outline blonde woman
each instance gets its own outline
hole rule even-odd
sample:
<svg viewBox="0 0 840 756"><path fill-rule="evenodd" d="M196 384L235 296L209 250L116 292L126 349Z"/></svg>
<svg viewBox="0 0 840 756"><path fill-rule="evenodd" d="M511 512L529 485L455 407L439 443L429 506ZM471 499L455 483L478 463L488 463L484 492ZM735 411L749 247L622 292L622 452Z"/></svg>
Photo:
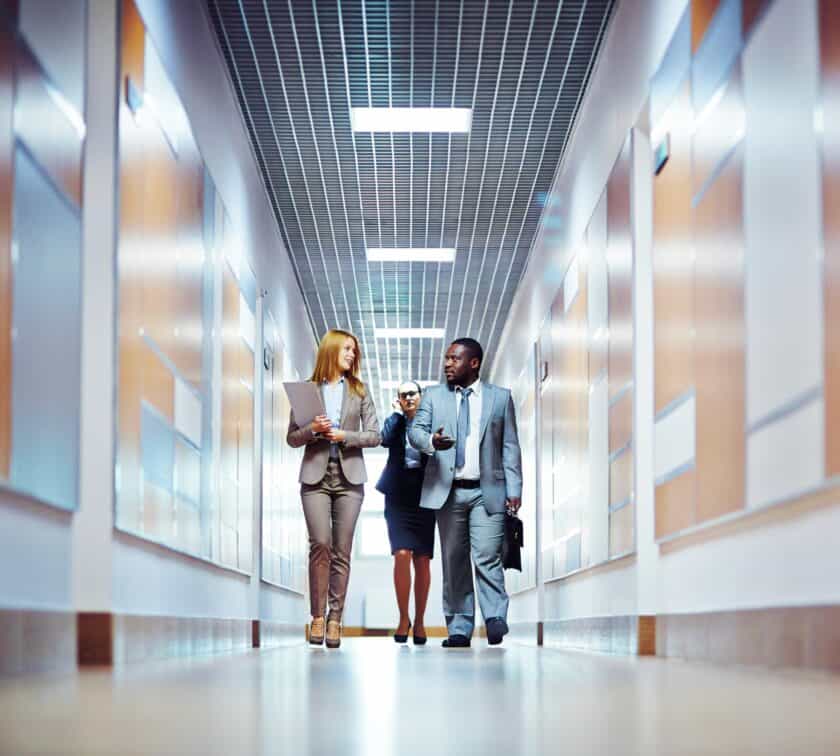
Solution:
<svg viewBox="0 0 840 756"><path fill-rule="evenodd" d="M300 474L302 504L310 541L309 568L311 615L310 643L320 645L326 641L327 648L339 648L341 639L341 620L349 578L351 551L355 527L362 504L366 473L361 448L378 446L380 442L379 428L373 401L365 385L360 379L361 355L357 338L346 331L334 329L327 332L320 342L314 372L309 380L321 387L326 412L303 427L298 426L292 412L286 440L293 447L305 447ZM327 605L330 612L325 619Z"/></svg>

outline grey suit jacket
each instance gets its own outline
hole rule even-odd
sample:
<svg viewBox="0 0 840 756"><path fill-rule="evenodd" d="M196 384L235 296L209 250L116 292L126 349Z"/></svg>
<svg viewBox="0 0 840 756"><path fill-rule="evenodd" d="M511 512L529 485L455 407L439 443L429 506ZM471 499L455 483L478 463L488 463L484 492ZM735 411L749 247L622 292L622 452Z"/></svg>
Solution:
<svg viewBox="0 0 840 756"><path fill-rule="evenodd" d="M505 511L505 498L521 497L522 485L521 456L513 402L509 390L483 383L482 410L480 422L480 443L479 450L480 484L487 513L500 513ZM410 443L418 450L424 451L430 447L432 434L442 426L446 434L455 438L457 433L456 393L446 383L426 389L408 435ZM420 507L439 510L445 503L451 491L455 470L455 446L447 450L437 451L431 456L426 467Z"/></svg>
<svg viewBox="0 0 840 756"><path fill-rule="evenodd" d="M380 443L379 427L374 404L367 386L365 397L361 398L348 390L348 385L345 381L341 413L340 428L345 431L346 437L345 441L339 445L339 456L343 473L348 482L356 485L364 483L367 479L363 457L362 448L377 447ZM324 477L329 459L330 442L313 434L311 422L303 427L299 427L291 411L286 443L293 447L306 446L300 470L299 482L312 485L319 483Z"/></svg>

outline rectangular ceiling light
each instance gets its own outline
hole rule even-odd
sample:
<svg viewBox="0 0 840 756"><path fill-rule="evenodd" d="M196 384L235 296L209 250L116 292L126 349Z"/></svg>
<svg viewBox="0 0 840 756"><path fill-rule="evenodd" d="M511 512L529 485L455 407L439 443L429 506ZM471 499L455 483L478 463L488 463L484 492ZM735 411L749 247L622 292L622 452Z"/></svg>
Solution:
<svg viewBox="0 0 840 756"><path fill-rule="evenodd" d="M444 329L432 328L375 328L375 338L423 338L442 339L444 336Z"/></svg>
<svg viewBox="0 0 840 756"><path fill-rule="evenodd" d="M414 382L411 378L406 381L386 380L381 381L380 384L381 388L385 390L396 390L403 382ZM415 381L420 385L421 389L434 385L438 385L440 381L425 380Z"/></svg>
<svg viewBox="0 0 840 756"><path fill-rule="evenodd" d="M455 248L368 248L366 251L368 260L372 262L416 262L449 263L454 262L456 252Z"/></svg>
<svg viewBox="0 0 840 756"><path fill-rule="evenodd" d="M396 108L380 107L378 108L353 108L351 117L353 130L358 132L451 133L469 133L471 124L471 108Z"/></svg>

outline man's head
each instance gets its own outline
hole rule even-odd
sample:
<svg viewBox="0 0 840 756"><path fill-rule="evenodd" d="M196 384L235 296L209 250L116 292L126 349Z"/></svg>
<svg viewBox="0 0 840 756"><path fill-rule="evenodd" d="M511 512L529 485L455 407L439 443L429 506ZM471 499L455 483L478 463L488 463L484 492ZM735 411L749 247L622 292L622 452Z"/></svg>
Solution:
<svg viewBox="0 0 840 756"><path fill-rule="evenodd" d="M418 383L411 381L407 381L400 384L397 390L397 400L403 413L412 418L419 405L421 397L421 389Z"/></svg>
<svg viewBox="0 0 840 756"><path fill-rule="evenodd" d="M447 383L453 386L467 387L478 379L483 355L483 350L481 346L476 340L469 338L459 338L451 343L445 355L444 370Z"/></svg>

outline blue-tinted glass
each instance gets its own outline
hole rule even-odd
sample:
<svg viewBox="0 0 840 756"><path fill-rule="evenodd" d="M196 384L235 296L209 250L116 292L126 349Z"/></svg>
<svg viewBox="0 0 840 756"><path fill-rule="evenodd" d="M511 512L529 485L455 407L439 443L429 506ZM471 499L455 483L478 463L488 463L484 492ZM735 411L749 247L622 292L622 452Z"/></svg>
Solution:
<svg viewBox="0 0 840 756"><path fill-rule="evenodd" d="M66 201L23 148L18 146L15 156L13 235L17 246L17 261L14 270L12 397L12 452L11 481L14 486L44 501L63 508L76 509L78 502L80 367L81 256L81 220L76 210Z"/></svg>
<svg viewBox="0 0 840 756"><path fill-rule="evenodd" d="M141 421L141 432L142 466L144 477L167 491L172 492L174 488L174 452L175 436L173 428L151 408L145 402L142 406Z"/></svg>

